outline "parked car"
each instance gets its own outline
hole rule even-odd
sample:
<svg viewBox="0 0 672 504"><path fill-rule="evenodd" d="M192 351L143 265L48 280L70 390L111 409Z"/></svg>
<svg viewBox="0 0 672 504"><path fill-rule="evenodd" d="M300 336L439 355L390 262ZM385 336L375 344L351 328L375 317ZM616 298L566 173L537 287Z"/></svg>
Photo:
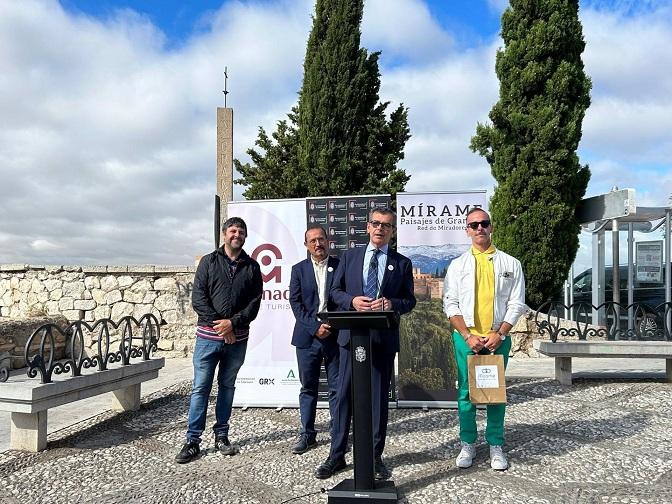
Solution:
<svg viewBox="0 0 672 504"><path fill-rule="evenodd" d="M663 311L662 305L665 301L665 288L664 283L648 283L635 281L633 291L633 301L635 305L635 326L644 337L658 337L662 335L663 323L662 319ZM582 303L591 304L593 280L592 268L588 268L575 277L573 283L573 288L575 311L575 316L580 319L585 318L586 314L580 314L577 304ZM619 267L620 299L620 304L624 307L628 305L628 267L623 265ZM605 302L613 301L613 269L610 265L605 270ZM627 328L628 314L626 310L621 310L619 317L621 321L618 327Z"/></svg>
<svg viewBox="0 0 672 504"><path fill-rule="evenodd" d="M664 284L636 282L635 280L633 292L633 303L645 304L653 308L656 308L665 302L665 295ZM573 284L574 298L574 302L591 302L592 296L592 268L588 268L574 278ZM628 295L628 270L627 266L620 265L619 269L620 279L620 301L622 305L627 305ZM610 265L605 268L605 301L611 301L613 298L613 269Z"/></svg>

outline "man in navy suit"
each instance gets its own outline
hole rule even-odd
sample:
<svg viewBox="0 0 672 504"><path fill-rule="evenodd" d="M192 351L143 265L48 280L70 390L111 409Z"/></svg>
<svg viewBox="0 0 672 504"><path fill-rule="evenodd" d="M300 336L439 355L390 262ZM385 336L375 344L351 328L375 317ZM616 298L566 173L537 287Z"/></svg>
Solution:
<svg viewBox="0 0 672 504"><path fill-rule="evenodd" d="M326 370L329 390L329 402L331 419L334 412L339 363L339 353L337 341L337 331L333 331L329 325L320 322L317 317L317 313L334 308L328 302L331 285L339 260L327 255L327 238L325 230L320 226L310 226L304 234L304 243L311 257L292 266L290 285L290 304L296 320L291 343L296 349L299 377L302 386L299 396L299 404L301 420L301 429L299 437L291 451L296 454L302 454L317 445L315 423L316 409L318 398L318 388L322 362L324 361Z"/></svg>
<svg viewBox="0 0 672 504"><path fill-rule="evenodd" d="M395 230L396 214L388 209L376 209L371 211L367 225L370 241L367 246L348 250L342 257L333 282L330 297L340 310L372 311L377 310L393 310L399 315L410 312L416 304L413 287L412 264L409 259L388 247ZM388 479L392 474L381 459L385 445L388 416L388 398L395 356L399 349L399 323L389 329L371 331L372 357L372 405L375 471L375 479ZM350 330L341 330L338 337L340 353L339 380L335 412L333 418L334 425L329 458L315 470L315 476L321 479L329 477L346 466L344 455L346 450L352 412L351 395L351 375L352 365L350 349Z"/></svg>

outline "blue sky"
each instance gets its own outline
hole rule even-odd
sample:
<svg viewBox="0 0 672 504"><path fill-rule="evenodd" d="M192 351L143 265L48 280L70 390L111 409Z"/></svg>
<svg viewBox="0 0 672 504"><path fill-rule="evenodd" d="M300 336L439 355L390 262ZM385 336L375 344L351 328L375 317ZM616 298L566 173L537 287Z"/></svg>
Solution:
<svg viewBox="0 0 672 504"><path fill-rule="evenodd" d="M235 114L234 155L245 162L260 125L271 131L296 102L314 0L199 0L18 0L0 2L0 243L0 263L67 264L188 264L211 248L212 197L215 179L215 109L223 104L223 71L229 67L229 103ZM499 18L508 1L500 0L366 0L361 43L370 50L381 50L381 100L408 105L411 134L401 166L411 175L408 191L486 189L491 194L495 183L486 162L468 149L469 140L498 98L498 84L494 71L495 52L503 44L499 36ZM592 103L585 117L579 155L591 167L592 177L586 197L605 192L615 185L636 188L638 206L666 206L672 191L672 50L672 0L581 0L580 14L587 46L582 59L593 82ZM579 261L584 267L589 257L588 238L583 235Z"/></svg>
<svg viewBox="0 0 672 504"><path fill-rule="evenodd" d="M68 11L74 13L83 13L101 19L113 17L119 9L130 9L146 17L166 35L168 46L180 45L195 34L201 32L207 25L208 16L219 9L226 2L222 0L200 0L191 2L179 0L60 0L61 5ZM500 25L501 2L481 0L433 0L425 3L432 15L443 28L456 34L461 44L467 46L478 40L490 37L498 33ZM267 4L273 4L272 0L264 0ZM259 4L265 2L246 2Z"/></svg>

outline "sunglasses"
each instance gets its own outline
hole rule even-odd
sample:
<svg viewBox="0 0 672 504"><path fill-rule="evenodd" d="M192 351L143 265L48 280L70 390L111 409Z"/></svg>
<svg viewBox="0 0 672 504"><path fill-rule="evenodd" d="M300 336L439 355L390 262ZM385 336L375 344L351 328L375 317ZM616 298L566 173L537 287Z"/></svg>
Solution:
<svg viewBox="0 0 672 504"><path fill-rule="evenodd" d="M369 224L374 228L378 228L380 227L385 230L390 230L394 225L390 223L373 220L374 221L369 221Z"/></svg>
<svg viewBox="0 0 672 504"><path fill-rule="evenodd" d="M485 220L481 221L476 221L468 223L467 222L467 227L471 228L473 230L477 230L479 225L484 229L485 229L489 228L491 224L491 220Z"/></svg>

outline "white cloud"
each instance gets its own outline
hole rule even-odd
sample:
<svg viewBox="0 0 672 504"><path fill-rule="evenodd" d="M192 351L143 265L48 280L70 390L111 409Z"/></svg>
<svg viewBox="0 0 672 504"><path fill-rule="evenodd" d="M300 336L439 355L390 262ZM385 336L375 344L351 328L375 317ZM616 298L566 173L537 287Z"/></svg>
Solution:
<svg viewBox="0 0 672 504"><path fill-rule="evenodd" d="M50 251L57 250L62 247L59 244L53 243L51 241L43 239L37 239L32 242L31 245L32 248L38 251Z"/></svg>
<svg viewBox="0 0 672 504"><path fill-rule="evenodd" d="M430 61L443 57L453 44L451 37L442 29L437 21L431 17L431 12L425 3L420 0L368 0L365 4L365 9L362 26L362 41L363 45L373 51L382 50L387 58L407 58L413 60L416 64Z"/></svg>
<svg viewBox="0 0 672 504"><path fill-rule="evenodd" d="M55 0L0 3L0 108L3 118L0 134L0 201L1 217L0 262L111 262L192 263L193 257L211 249L211 225L215 172L215 108L222 104L223 66L229 66L229 103L236 107L236 157L253 142L259 122L269 127L294 103L313 3L284 1L273 5L229 3L214 15L210 27L178 49L167 50L163 34L141 16L125 9L106 21L66 13Z"/></svg>
<svg viewBox="0 0 672 504"><path fill-rule="evenodd" d="M624 15L622 11L586 10L581 13L587 45L584 57L587 72L593 80L592 104L587 112L584 124L584 137L583 146L611 158L636 162L648 162L667 163L672 157L672 142L668 133L672 126L672 75L668 70L672 65L672 53L668 50L672 43L672 11L664 7L634 17Z"/></svg>
<svg viewBox="0 0 672 504"><path fill-rule="evenodd" d="M448 190L471 189L490 189L494 184L488 164L479 156L470 151L469 145L478 121L486 121L488 112L497 99L497 81L493 71L494 65L495 44L459 54L450 54L432 65L400 67L383 72L381 95L383 99L401 101L408 106L412 136L407 144L406 158L401 164L412 177L406 188L411 191L434 190L441 188Z"/></svg>
<svg viewBox="0 0 672 504"><path fill-rule="evenodd" d="M672 193L672 142L668 133L672 125L672 77L667 69L672 63L669 47L672 42L672 14L670 1L636 4L624 2L610 9L603 2L594 2L595 7L583 10L581 14L587 46L584 57L587 72L593 80L592 103L586 114L581 149L589 155L592 175L587 196L608 192L613 186L636 188L636 206L669 206ZM576 273L590 266L591 260L590 236L582 232ZM627 239L622 235L620 251L621 264L627 259ZM659 235L635 233L635 241L658 239ZM607 244L606 263L611 264L610 240ZM634 16L632 11L637 8L641 9Z"/></svg>
<svg viewBox="0 0 672 504"><path fill-rule="evenodd" d="M231 1L202 21L200 32L178 46L168 46L165 36L145 17L124 9L106 21L65 12L55 0L25 0L0 4L0 262L63 263L192 263L194 256L208 251L212 245L212 200L215 182L215 107L223 105L223 70L229 66L229 105L235 107L235 156L246 160L244 150L253 145L259 124L271 130L296 102L314 0L262 2ZM484 121L498 94L493 58L500 39L457 52L451 34L442 29L422 0L368 0L363 25L363 43L370 51L384 50L381 99L408 105L412 136L402 165L412 175L408 191L493 188L488 163L467 148L478 121ZM669 136L672 102L669 46L672 42L672 21L668 7L649 2L648 9L633 16L594 1L581 11L587 44L585 66L593 81L593 104L586 116L581 152L594 170L588 194L604 192L614 185L636 187L639 204L662 205L672 191L672 170L667 170L672 148ZM502 1L489 0L491 8L502 9Z"/></svg>
<svg viewBox="0 0 672 504"><path fill-rule="evenodd" d="M509 5L509 0L487 0L488 7L489 7L491 11L498 13L502 13Z"/></svg>

